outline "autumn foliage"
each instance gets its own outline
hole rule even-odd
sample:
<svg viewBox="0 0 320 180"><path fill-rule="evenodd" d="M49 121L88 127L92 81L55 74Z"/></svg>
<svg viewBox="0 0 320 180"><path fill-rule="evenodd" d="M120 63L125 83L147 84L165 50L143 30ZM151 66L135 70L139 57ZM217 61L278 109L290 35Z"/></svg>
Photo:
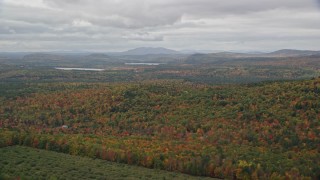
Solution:
<svg viewBox="0 0 320 180"><path fill-rule="evenodd" d="M27 84L31 88L37 87L35 92L20 95L0 96L0 146L21 145L99 159L197 175L224 178L254 179L295 178L317 178L320 174L320 125L320 79L302 81L262 83L247 85L213 86L188 83L180 81L163 81L134 83L67 83ZM65 124L69 128L61 128Z"/></svg>

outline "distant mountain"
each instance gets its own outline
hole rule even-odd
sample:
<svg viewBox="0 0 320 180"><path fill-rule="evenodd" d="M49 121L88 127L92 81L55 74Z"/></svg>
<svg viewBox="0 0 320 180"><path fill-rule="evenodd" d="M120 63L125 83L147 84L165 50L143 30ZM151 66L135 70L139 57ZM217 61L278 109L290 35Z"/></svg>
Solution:
<svg viewBox="0 0 320 180"><path fill-rule="evenodd" d="M20 59L24 57L26 55L31 53L25 52L0 52L0 56L3 58L7 58Z"/></svg>
<svg viewBox="0 0 320 180"><path fill-rule="evenodd" d="M194 64L211 62L224 61L233 59L238 58L248 57L252 56L248 54L229 52L221 52L217 53L203 54L200 53L191 55L187 58L185 62L189 64Z"/></svg>
<svg viewBox="0 0 320 180"><path fill-rule="evenodd" d="M287 49L284 49L280 50L268 53L258 52L253 52L255 53L250 52L246 52L242 53L238 52L226 52L214 53L210 54L211 56L220 57L238 58L255 57L289 57L310 56L315 55L320 53L320 51L302 50Z"/></svg>
<svg viewBox="0 0 320 180"><path fill-rule="evenodd" d="M139 47L141 48L137 48L129 50L124 52L118 53L115 55L147 55L154 54L152 55L167 54L181 54L180 52L173 50L160 47L155 48L151 47Z"/></svg>
<svg viewBox="0 0 320 180"><path fill-rule="evenodd" d="M95 54L91 54L85 57L96 59L110 59L110 56L102 53L93 53Z"/></svg>
<svg viewBox="0 0 320 180"><path fill-rule="evenodd" d="M276 52L267 53L264 55L271 56L279 56L283 57L296 56L310 56L320 53L320 51L301 50L287 49L281 49L283 50L274 51Z"/></svg>
<svg viewBox="0 0 320 180"><path fill-rule="evenodd" d="M208 63L210 62L221 63L233 60L241 59L242 60L265 60L265 58L275 58L296 57L302 57L319 58L320 56L320 51L300 50L282 49L284 50L279 50L274 52L268 53L247 53L227 52L223 52L204 54L193 54L187 57L185 61L185 62L189 64Z"/></svg>
<svg viewBox="0 0 320 180"><path fill-rule="evenodd" d="M264 54L267 52L257 51L246 51L242 53L252 54L250 55L257 55Z"/></svg>
<svg viewBox="0 0 320 180"><path fill-rule="evenodd" d="M314 54L309 57L313 58L320 58L320 52L315 54Z"/></svg>
<svg viewBox="0 0 320 180"><path fill-rule="evenodd" d="M26 61L44 61L42 60L49 61L60 61L65 59L65 57L61 55L50 54L42 53L32 53L34 54L30 54L23 56L23 58L22 59Z"/></svg>
<svg viewBox="0 0 320 180"><path fill-rule="evenodd" d="M82 56L89 55L93 52L87 51L69 51L65 50L67 51L54 51L44 52L42 53L51 54L59 55L74 56Z"/></svg>
<svg viewBox="0 0 320 180"><path fill-rule="evenodd" d="M185 54L205 54L214 53L221 52L221 50L183 50L179 51L180 53Z"/></svg>

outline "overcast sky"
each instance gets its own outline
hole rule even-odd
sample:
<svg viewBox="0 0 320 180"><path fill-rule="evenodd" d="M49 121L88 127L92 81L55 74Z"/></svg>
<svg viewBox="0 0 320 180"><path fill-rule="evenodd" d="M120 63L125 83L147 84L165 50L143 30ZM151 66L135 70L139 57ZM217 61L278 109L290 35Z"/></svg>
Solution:
<svg viewBox="0 0 320 180"><path fill-rule="evenodd" d="M231 50L268 51L286 48L320 50L320 0L0 0L0 51L33 51L66 50L101 51L109 52L125 50L138 47L164 47L179 50L189 49L206 50Z"/></svg>

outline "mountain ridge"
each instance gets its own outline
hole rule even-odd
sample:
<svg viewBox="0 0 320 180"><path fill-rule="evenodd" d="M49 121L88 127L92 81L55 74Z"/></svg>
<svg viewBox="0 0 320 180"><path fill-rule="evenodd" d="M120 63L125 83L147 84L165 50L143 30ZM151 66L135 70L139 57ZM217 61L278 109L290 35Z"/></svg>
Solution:
<svg viewBox="0 0 320 180"><path fill-rule="evenodd" d="M169 54L181 54L181 52L174 50L161 47L137 47L139 48L130 49L126 51L115 53L113 54L118 55L150 55Z"/></svg>

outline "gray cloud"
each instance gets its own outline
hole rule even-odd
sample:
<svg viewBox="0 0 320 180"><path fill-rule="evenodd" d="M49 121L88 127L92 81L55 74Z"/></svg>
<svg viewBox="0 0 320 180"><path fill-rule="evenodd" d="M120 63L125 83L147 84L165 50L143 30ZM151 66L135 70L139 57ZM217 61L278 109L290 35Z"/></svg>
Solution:
<svg viewBox="0 0 320 180"><path fill-rule="evenodd" d="M239 49L258 50L271 50L283 48L314 49L320 49L320 40L316 41L320 36L320 11L319 0L279 0L224 0L130 0L36 0L0 0L0 50L4 51L19 50L49 50L64 49L97 50L106 51L127 49L139 46L163 46L176 49L210 49L235 50Z"/></svg>
<svg viewBox="0 0 320 180"><path fill-rule="evenodd" d="M143 41L162 41L164 40L163 36L159 35L151 35L150 33L146 32L142 32L138 33L126 35L123 36L124 39L132 40Z"/></svg>

